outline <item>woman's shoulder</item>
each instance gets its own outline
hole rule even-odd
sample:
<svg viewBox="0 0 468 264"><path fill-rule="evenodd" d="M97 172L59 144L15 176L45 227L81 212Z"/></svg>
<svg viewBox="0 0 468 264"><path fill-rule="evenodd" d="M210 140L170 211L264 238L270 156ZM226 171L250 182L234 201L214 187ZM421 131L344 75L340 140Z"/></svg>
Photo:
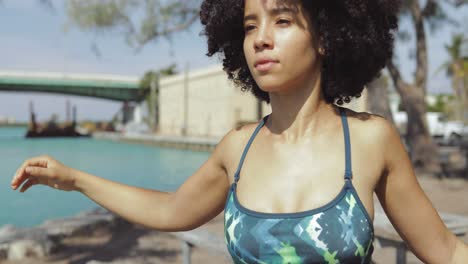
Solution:
<svg viewBox="0 0 468 264"><path fill-rule="evenodd" d="M255 129L258 125L260 121L256 121L258 122L251 122L237 125L225 134L224 139L230 143L230 144L237 145L247 141L249 137L254 131Z"/></svg>
<svg viewBox="0 0 468 264"><path fill-rule="evenodd" d="M399 140L400 136L398 131L392 122L388 120L384 117L380 115L366 112L360 112L354 111L350 109L346 109L346 115L347 113L349 127L353 137L360 139L367 142L369 144L375 144L378 146L384 147L386 142L391 142L395 140Z"/></svg>
<svg viewBox="0 0 468 264"><path fill-rule="evenodd" d="M218 144L217 147L220 151L218 151L224 161L226 167L235 166L235 162L241 154L248 140L258 125L259 121L253 122L236 126L227 132Z"/></svg>

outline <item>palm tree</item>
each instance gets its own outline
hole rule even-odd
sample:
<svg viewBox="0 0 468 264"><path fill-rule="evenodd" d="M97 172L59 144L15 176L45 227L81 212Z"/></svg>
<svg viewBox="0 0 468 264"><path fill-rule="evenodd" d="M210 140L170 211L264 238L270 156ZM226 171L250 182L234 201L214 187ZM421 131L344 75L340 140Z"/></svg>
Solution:
<svg viewBox="0 0 468 264"><path fill-rule="evenodd" d="M159 81L161 77L164 77L177 74L176 64L173 64L169 66L156 71L147 71L140 80L139 87L140 87L140 91L146 102L148 109L148 117L144 118L145 121L149 126L153 132L157 130L159 118L159 99L158 101L159 93Z"/></svg>
<svg viewBox="0 0 468 264"><path fill-rule="evenodd" d="M468 39L462 34L457 34L452 37L452 41L449 45L445 45L445 48L450 57L450 60L441 65L436 73L440 72L441 70L445 70L447 75L452 79L452 84L454 91L456 103L456 109L455 111L457 120L462 120L466 123L467 122L468 96L468 87L467 83L468 77L468 54L462 54L463 45L468 45Z"/></svg>
<svg viewBox="0 0 468 264"><path fill-rule="evenodd" d="M426 106L425 99L427 91L428 71L428 59L427 34L429 29L434 30L439 29L442 24L459 25L444 10L444 6L448 5L458 7L468 3L468 0L429 0L425 1L415 0L404 0L401 12L402 18L409 18L412 23L414 33L416 70L411 81L404 80L396 63L392 60L387 63L387 68L393 83L400 96L403 105L408 117L408 123L407 132L405 137L408 144L411 159L416 169L437 175L441 170L437 147L429 132L426 117ZM409 35L412 36L410 32L404 30L400 32L401 36Z"/></svg>

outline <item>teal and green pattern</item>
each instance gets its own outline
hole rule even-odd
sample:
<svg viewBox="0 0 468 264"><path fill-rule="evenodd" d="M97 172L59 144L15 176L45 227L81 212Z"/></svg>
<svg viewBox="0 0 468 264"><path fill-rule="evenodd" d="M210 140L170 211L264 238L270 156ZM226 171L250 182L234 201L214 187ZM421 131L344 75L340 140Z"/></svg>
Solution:
<svg viewBox="0 0 468 264"><path fill-rule="evenodd" d="M246 146L237 170L234 182L231 186L224 211L225 241L234 263L243 263L254 264L258 263L279 264L320 263L334 264L341 263L370 263L373 250L372 242L374 237L373 224L352 183L350 147L348 125L344 110L340 108L342 118L346 149L346 168L343 187L339 194L331 201L325 205L315 209L302 212L277 214L271 213L256 212L242 206L237 199L236 190L240 171L246 154L255 136L263 125L268 116L262 119Z"/></svg>

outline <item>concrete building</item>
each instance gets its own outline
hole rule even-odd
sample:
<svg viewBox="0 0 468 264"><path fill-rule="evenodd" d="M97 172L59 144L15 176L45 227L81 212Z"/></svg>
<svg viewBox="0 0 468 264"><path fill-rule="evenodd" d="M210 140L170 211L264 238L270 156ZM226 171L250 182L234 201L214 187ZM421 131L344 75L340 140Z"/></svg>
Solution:
<svg viewBox="0 0 468 264"><path fill-rule="evenodd" d="M190 136L213 137L220 137L239 124L249 122L256 122L258 119L258 103L256 98L249 92L243 92L227 79L227 75L219 64L208 68L193 71L186 74L182 74L168 77L161 79L160 83L159 100L159 121L158 134L164 135L179 136L185 135ZM362 97L357 100L352 101L347 107L351 108L357 111L365 111L365 92ZM262 111L261 117L271 112L270 106L263 102L261 106Z"/></svg>

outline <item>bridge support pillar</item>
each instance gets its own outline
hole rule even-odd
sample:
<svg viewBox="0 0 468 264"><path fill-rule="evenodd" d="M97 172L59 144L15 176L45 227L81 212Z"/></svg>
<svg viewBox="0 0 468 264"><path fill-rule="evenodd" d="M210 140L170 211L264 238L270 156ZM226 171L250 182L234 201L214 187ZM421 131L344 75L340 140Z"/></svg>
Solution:
<svg viewBox="0 0 468 264"><path fill-rule="evenodd" d="M124 102L121 112L122 112L122 124L124 124L124 125L128 123L134 119L134 107L131 103L127 102Z"/></svg>

